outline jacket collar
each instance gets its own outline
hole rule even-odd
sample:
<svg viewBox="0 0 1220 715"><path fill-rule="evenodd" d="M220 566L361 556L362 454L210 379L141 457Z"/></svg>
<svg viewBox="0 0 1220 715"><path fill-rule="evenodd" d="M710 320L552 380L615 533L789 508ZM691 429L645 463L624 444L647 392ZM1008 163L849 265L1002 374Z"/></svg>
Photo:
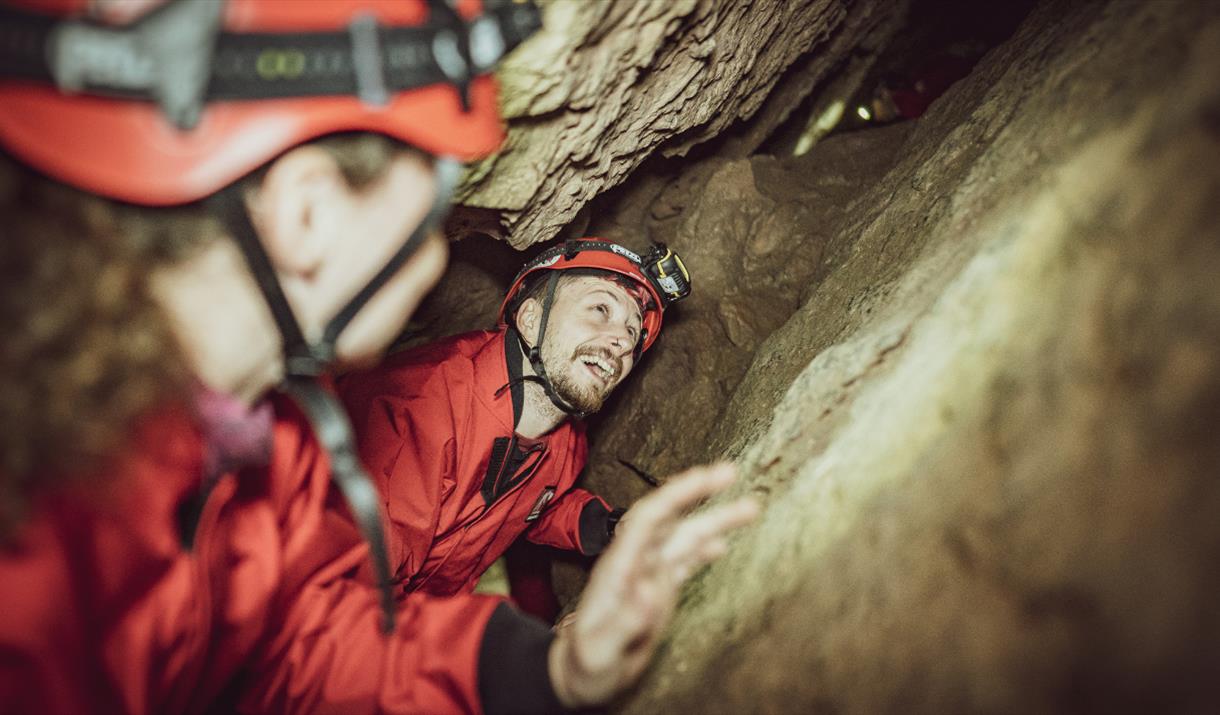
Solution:
<svg viewBox="0 0 1220 715"><path fill-rule="evenodd" d="M524 408L524 384L521 380L523 355L518 333L510 326L489 333L491 338L472 355L477 399L503 426L509 433L513 433ZM540 438L544 440L557 433L571 429L581 429L573 425L584 425L567 417L551 432Z"/></svg>
<svg viewBox="0 0 1220 715"><path fill-rule="evenodd" d="M510 389L505 387L509 382L509 350L520 350L512 346L512 340L506 340L508 329L485 332L486 340L469 355L473 372L473 381L475 401L498 421L507 434L511 434L514 430L522 408L515 403L516 398L510 395Z"/></svg>

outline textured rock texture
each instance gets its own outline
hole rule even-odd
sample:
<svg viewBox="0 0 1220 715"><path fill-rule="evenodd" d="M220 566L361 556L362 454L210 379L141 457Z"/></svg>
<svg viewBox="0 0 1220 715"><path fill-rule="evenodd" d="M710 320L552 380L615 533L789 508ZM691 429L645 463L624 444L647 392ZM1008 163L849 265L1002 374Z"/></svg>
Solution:
<svg viewBox="0 0 1220 715"><path fill-rule="evenodd" d="M1220 4L1193 1L1045 3L916 122L831 136L800 158L751 154L804 93L797 76L824 87L849 65L823 70L809 52L794 60L751 122L738 123L711 147L665 159L664 153L714 134L711 123L665 129L654 93L703 87L679 105L695 107L720 79L648 78L690 61L670 46L693 42L699 13L740 12L744 4L689 1L598 8L610 25L661 13L687 13L638 40L653 64L623 87L623 71L596 77L595 64L578 64L589 77L558 79L552 104L523 105L508 155L506 185L474 184L474 193L521 191L500 203L519 247L556 232L596 232L641 249L649 237L667 241L687 257L696 293L668 318L664 337L593 423L588 486L625 505L649 489L619 459L661 478L692 462L730 456L742 463L742 485L767 506L760 523L736 540L731 554L692 583L658 659L643 684L613 708L622 713L1217 712L1220 704L1220 366ZM414 325L418 338L487 324L521 256L504 243L459 240L449 277ZM817 12L847 28L867 8L813 2L779 12ZM608 108L573 109L574 88L597 81ZM589 24L587 39L563 45L572 59L603 46L601 25ZM564 596L579 592L581 571L559 568Z"/></svg>
<svg viewBox="0 0 1220 715"><path fill-rule="evenodd" d="M510 133L504 151L471 171L458 198L462 204L483 210L466 221L520 249L551 238L570 225L592 198L619 184L651 155L680 156L742 120L754 119L737 137L734 150L740 157L751 153L815 85L848 57L866 55L896 29L906 2L867 0L811 0L803 3L784 0L648 0L617 2L553 0L544 4L544 30L513 55L500 72ZM783 89L762 113L758 111L777 84Z"/></svg>
<svg viewBox="0 0 1220 715"><path fill-rule="evenodd" d="M1220 378L1220 5L1182 2L1045 4L916 124L832 138L798 161L764 157L704 161L655 194L645 213L626 200L627 211L686 252L706 294L675 322L654 359L599 426L601 460L620 452L661 474L691 458L732 455L743 464L743 485L766 503L762 522L736 541L732 553L693 584L657 663L642 686L615 708L624 713L1131 712L1214 712L1220 703ZM620 472L593 474L594 485L609 491L632 480Z"/></svg>

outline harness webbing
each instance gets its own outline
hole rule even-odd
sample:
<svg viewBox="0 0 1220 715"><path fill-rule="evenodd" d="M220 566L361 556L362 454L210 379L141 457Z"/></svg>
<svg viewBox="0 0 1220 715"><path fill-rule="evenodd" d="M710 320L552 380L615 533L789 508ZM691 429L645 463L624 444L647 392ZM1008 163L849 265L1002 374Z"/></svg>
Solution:
<svg viewBox="0 0 1220 715"><path fill-rule="evenodd" d="M467 24L445 2L434 2L426 25L393 27L379 25L372 15L358 16L345 31L235 34L218 30L223 2L178 0L160 7L131 26L116 28L81 20L64 20L0 7L0 75L55 83L60 89L159 103L173 123L184 129L193 127L207 102L315 96L353 95L372 105L386 104L396 92L441 83L456 85L465 103L467 86L474 77L487 72L502 55L538 28L538 11L529 3L509 3L487 8L483 15Z"/></svg>
<svg viewBox="0 0 1220 715"><path fill-rule="evenodd" d="M208 199L208 206L220 217L240 248L272 314L283 341L286 377L315 377L323 373L335 357L335 345L343 330L384 284L391 279L418 248L429 233L438 229L446 214L461 171L461 166L456 160L445 157L435 161L435 191L429 212L382 269L348 302L325 327L319 341L311 344L306 340L276 276L275 271L249 218L239 182L228 187Z"/></svg>
<svg viewBox="0 0 1220 715"><path fill-rule="evenodd" d="M419 247L428 234L440 227L448 211L462 171L462 166L456 159L441 157L434 161L434 182L435 192L429 212L403 245L370 282L350 300L348 304L329 322L323 333L321 344L333 346L342 331L375 293L394 275Z"/></svg>
<svg viewBox="0 0 1220 715"><path fill-rule="evenodd" d="M382 610L382 632L388 634L395 629L395 605L378 491L362 465L354 447L353 431L342 406L335 397L316 380L298 377L286 379L283 389L305 413L319 442L329 456L332 481L343 495L350 511L364 539L369 545L371 559L378 585Z"/></svg>

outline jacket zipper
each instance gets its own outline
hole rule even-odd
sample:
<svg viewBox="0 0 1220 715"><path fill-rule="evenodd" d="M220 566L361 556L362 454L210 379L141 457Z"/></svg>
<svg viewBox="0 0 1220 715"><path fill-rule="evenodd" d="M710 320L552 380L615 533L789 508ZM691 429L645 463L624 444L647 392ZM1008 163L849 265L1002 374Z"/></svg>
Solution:
<svg viewBox="0 0 1220 715"><path fill-rule="evenodd" d="M461 535L457 543L451 548L434 568L416 584L410 587L410 592L415 592L421 590L449 560L453 553L459 549L464 542L468 531L486 517L493 507L521 488L533 478L532 472L529 478L522 479L505 493L486 506L483 512L461 527ZM510 460L506 457L501 465L494 484L498 485L506 466ZM544 449L542 455L534 465L534 473L541 466L541 462L548 455L549 450ZM509 449L514 449L516 445L516 436L510 439Z"/></svg>

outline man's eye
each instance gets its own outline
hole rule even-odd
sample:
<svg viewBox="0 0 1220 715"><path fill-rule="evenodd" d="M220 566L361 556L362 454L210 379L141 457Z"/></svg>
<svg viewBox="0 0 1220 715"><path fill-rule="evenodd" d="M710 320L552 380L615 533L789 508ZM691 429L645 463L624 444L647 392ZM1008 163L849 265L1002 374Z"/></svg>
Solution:
<svg viewBox="0 0 1220 715"><path fill-rule="evenodd" d="M628 329L629 330L629 334L632 340L633 340L637 339L638 335L638 331L634 328L633 327Z"/></svg>
<svg viewBox="0 0 1220 715"><path fill-rule="evenodd" d="M597 304L594 309L604 315L608 315L609 311L608 306L604 304Z"/></svg>

